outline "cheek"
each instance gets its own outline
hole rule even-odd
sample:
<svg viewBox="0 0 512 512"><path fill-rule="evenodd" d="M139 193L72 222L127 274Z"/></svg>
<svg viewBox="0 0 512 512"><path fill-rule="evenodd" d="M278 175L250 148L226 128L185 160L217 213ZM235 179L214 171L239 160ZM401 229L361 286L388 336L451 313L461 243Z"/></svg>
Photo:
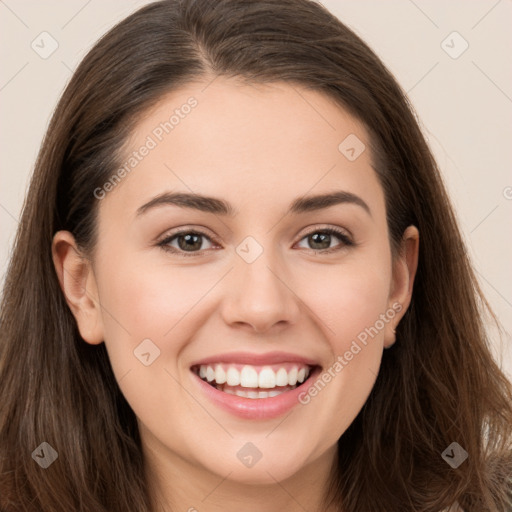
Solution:
<svg viewBox="0 0 512 512"><path fill-rule="evenodd" d="M381 314L385 313L388 303L391 275L387 261L371 260L364 258L355 259L345 264L305 268L296 282L305 303L315 314L318 325L322 327L324 336L330 343L332 351L337 354L343 353L350 346L350 342L375 324Z"/></svg>
<svg viewBox="0 0 512 512"><path fill-rule="evenodd" d="M111 365L123 395L139 418L155 424L155 411L185 411L192 409L190 414L198 414L196 403L183 399L183 392L178 382L186 378L177 364L181 352L198 328L197 315L201 301L218 279L216 272L182 267L171 267L167 265L143 265L143 258L137 259L133 252L129 258L118 258L113 269L103 265L97 271L106 345Z"/></svg>
<svg viewBox="0 0 512 512"><path fill-rule="evenodd" d="M136 378L141 387L148 386L155 388L158 369L167 368L174 373L179 355L199 326L194 316L200 309L201 301L218 280L217 274L206 269L152 265L144 265L142 259L138 260L132 252L129 258L118 258L114 265L98 265L97 275L99 295L102 308L102 318L104 329L104 339L114 373L119 381L130 371L130 376L122 382L125 386ZM150 351L150 360L156 357L147 368L136 356Z"/></svg>
<svg viewBox="0 0 512 512"><path fill-rule="evenodd" d="M382 355L384 334L382 316L387 312L391 274L385 261L376 259L371 262L362 258L355 263L311 270L311 275L302 275L301 280L303 284L301 296L308 297L307 304L319 319L317 323L323 330L323 337L328 343L332 359L316 382L319 383L304 398L306 412L316 424L321 425L325 435L325 443L331 442L342 434L357 415L372 389L378 372Z"/></svg>
<svg viewBox="0 0 512 512"><path fill-rule="evenodd" d="M219 278L213 273L199 267L174 267L162 265L138 265L135 257L129 260L121 261L116 266L116 274L109 274L103 269L99 278L101 284L100 293L102 304L108 313L103 315L106 322L106 338L117 338L107 334L112 330L118 333L120 325L131 334L132 338L148 337L158 339L164 338L191 310L205 295Z"/></svg>

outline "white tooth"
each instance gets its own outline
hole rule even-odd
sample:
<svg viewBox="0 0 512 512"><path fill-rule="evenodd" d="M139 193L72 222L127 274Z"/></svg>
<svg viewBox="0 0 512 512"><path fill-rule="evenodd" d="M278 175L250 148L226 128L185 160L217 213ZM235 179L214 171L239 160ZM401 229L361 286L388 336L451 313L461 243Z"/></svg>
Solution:
<svg viewBox="0 0 512 512"><path fill-rule="evenodd" d="M288 373L288 384L292 386L296 384L297 380L298 372L297 367L293 367Z"/></svg>
<svg viewBox="0 0 512 512"><path fill-rule="evenodd" d="M255 399L259 398L259 392L250 390L252 391L246 391L246 395L248 398Z"/></svg>
<svg viewBox="0 0 512 512"><path fill-rule="evenodd" d="M273 391L269 391L268 394L269 397L274 397L279 395L283 393L283 391L277 390L271 390Z"/></svg>
<svg viewBox="0 0 512 512"><path fill-rule="evenodd" d="M260 391L260 392L256 393L258 394L258 398L262 399L264 398L268 398L269 396L269 392Z"/></svg>
<svg viewBox="0 0 512 512"><path fill-rule="evenodd" d="M280 368L277 373L276 376L276 385L279 386L284 386L288 385L288 374L285 368Z"/></svg>
<svg viewBox="0 0 512 512"><path fill-rule="evenodd" d="M200 365L199 371L199 375L201 378L205 378L206 376L207 366L205 365Z"/></svg>
<svg viewBox="0 0 512 512"><path fill-rule="evenodd" d="M242 390L235 390L234 394L241 397L247 398L247 392Z"/></svg>
<svg viewBox="0 0 512 512"><path fill-rule="evenodd" d="M240 376L240 385L243 387L251 387L255 388L258 387L258 374L254 368L250 366L246 365L242 369Z"/></svg>
<svg viewBox="0 0 512 512"><path fill-rule="evenodd" d="M297 381L301 383L304 382L305 378L305 368L301 368L298 372L297 379Z"/></svg>
<svg viewBox="0 0 512 512"><path fill-rule="evenodd" d="M226 381L229 386L235 386L240 385L240 372L234 367L229 367L227 371L226 379L228 379Z"/></svg>
<svg viewBox="0 0 512 512"><path fill-rule="evenodd" d="M274 372L271 367L265 366L267 367L263 367L259 374L258 379L258 388L274 388L276 385L276 376Z"/></svg>
<svg viewBox="0 0 512 512"><path fill-rule="evenodd" d="M308 377L310 373L310 368L309 366L305 368L305 379L308 378Z"/></svg>
<svg viewBox="0 0 512 512"><path fill-rule="evenodd" d="M221 365L216 365L215 370L215 380L218 384L222 384L226 382L226 373L222 367Z"/></svg>
<svg viewBox="0 0 512 512"><path fill-rule="evenodd" d="M223 390L225 393L234 395L235 393L232 389L228 388L227 388Z"/></svg>
<svg viewBox="0 0 512 512"><path fill-rule="evenodd" d="M215 378L215 372L211 366L207 366L206 377L208 381L208 382L212 382Z"/></svg>

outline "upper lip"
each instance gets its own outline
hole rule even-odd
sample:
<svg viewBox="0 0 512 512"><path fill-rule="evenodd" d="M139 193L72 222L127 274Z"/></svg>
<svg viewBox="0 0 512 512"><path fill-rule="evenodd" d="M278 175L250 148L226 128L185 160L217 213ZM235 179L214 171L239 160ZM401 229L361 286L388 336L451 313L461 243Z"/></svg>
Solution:
<svg viewBox="0 0 512 512"><path fill-rule="evenodd" d="M244 364L258 366L277 364L291 362L301 363L302 364L312 366L318 366L317 362L311 359L295 354L275 351L260 354L244 352L233 352L218 354L196 361L191 364L191 367L195 366L206 365L214 363L221 363Z"/></svg>

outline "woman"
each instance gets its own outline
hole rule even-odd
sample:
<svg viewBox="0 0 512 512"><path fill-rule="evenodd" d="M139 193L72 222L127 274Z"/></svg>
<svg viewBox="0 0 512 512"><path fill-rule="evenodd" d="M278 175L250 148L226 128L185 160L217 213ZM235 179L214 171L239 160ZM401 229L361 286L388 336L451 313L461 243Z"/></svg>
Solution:
<svg viewBox="0 0 512 512"><path fill-rule="evenodd" d="M481 307L487 307L476 282L440 175L403 92L373 52L352 32L318 4L310 1L166 0L142 8L106 34L81 62L57 107L38 158L7 277L2 308L0 438L2 456L0 498L1 510L78 511L240 510L369 511L509 510L511 505L511 386L492 359L482 321Z"/></svg>

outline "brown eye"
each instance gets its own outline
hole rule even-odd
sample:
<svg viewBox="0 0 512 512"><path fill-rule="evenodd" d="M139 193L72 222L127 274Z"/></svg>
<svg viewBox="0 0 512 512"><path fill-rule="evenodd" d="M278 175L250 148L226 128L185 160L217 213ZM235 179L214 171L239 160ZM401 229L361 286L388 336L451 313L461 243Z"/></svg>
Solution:
<svg viewBox="0 0 512 512"><path fill-rule="evenodd" d="M207 239L211 245L211 239L206 235L202 233L194 231L181 231L166 238L161 242L157 244L166 250L173 252L195 253L212 247L204 247L204 240Z"/></svg>
<svg viewBox="0 0 512 512"><path fill-rule="evenodd" d="M202 235L197 234L193 233L194 234L178 235L176 238L178 242L178 246L183 250L187 251L200 250L202 246Z"/></svg>
<svg viewBox="0 0 512 512"><path fill-rule="evenodd" d="M327 252L348 246L355 245L345 233L329 227L328 229L316 230L303 237L299 243L305 240L308 245L306 248L319 251ZM337 239L341 242L333 246L330 244Z"/></svg>
<svg viewBox="0 0 512 512"><path fill-rule="evenodd" d="M312 249L326 249L330 247L332 236L326 233L315 233L308 236L308 241Z"/></svg>

